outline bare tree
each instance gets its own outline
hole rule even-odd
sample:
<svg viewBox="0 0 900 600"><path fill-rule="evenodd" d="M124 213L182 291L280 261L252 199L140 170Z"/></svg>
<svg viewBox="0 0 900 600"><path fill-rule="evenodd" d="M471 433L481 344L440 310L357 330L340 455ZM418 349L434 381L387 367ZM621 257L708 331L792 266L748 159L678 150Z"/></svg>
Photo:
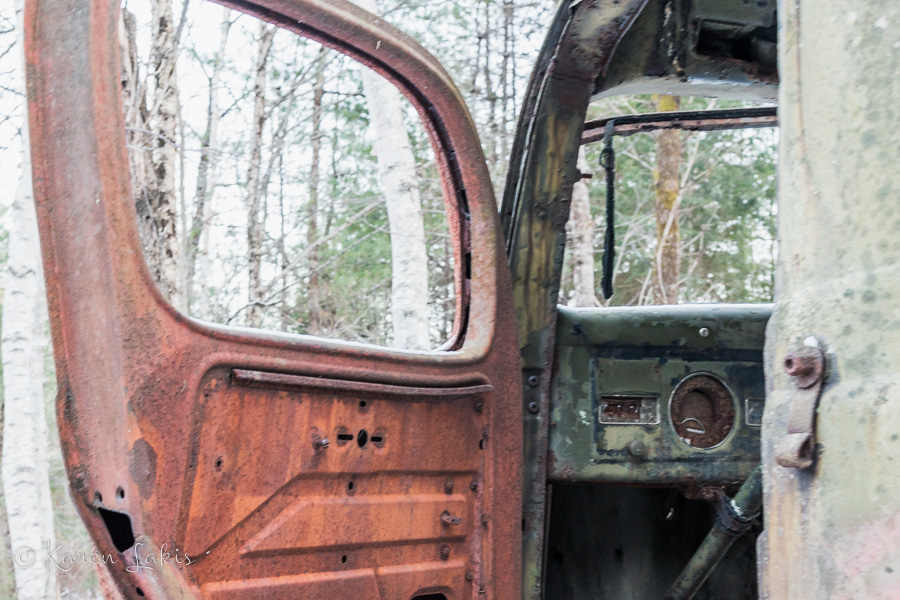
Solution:
<svg viewBox="0 0 900 600"><path fill-rule="evenodd" d="M150 68L155 84L153 103L150 108L148 124L152 140L151 163L155 177L150 180L150 187L147 191L147 202L139 205L139 212L156 242L156 251L151 254L151 263L157 280L164 293L177 305L183 305L178 288L178 264L179 250L176 232L177 207L176 170L178 155L176 143L179 108L176 62L179 46L180 27L175 25L171 0L152 0L153 16Z"/></svg>
<svg viewBox="0 0 900 600"><path fill-rule="evenodd" d="M514 53L515 3L511 0L503 0L503 52L500 73L501 105L500 109L502 125L499 135L501 145L494 171L498 179L505 176L512 139L512 133L509 126L510 122L515 122L514 116L516 112L514 106L516 101L515 94L515 80L516 79Z"/></svg>
<svg viewBox="0 0 900 600"><path fill-rule="evenodd" d="M676 129L658 131L656 135L656 167L654 175L655 193L655 213L657 228L657 247L653 268L652 285L656 302L662 304L677 303L680 272L681 248L678 213L681 196L680 171L682 160L682 148L681 133ZM656 110L661 111L674 111L679 109L681 99L676 96L661 95L655 97Z"/></svg>
<svg viewBox="0 0 900 600"><path fill-rule="evenodd" d="M148 123L149 119L148 98L146 83L141 72L141 65L137 45L137 26L135 16L123 6L119 16L119 37L122 71L121 97L123 106L130 170L130 178L138 215L142 241L151 271L155 278L158 274L151 256L155 248L155 238L153 234L149 194L154 176L149 149L152 145L151 134Z"/></svg>
<svg viewBox="0 0 900 600"><path fill-rule="evenodd" d="M270 279L268 284L263 285L260 292L263 307L274 306L278 307L280 327L286 331L291 320L287 306L287 295L288 277L291 271L291 261L288 256L287 237L287 216L285 210L285 185L284 155L287 151L288 135L295 126L294 116L298 103L298 93L302 84L307 82L308 72L304 69L295 69L292 76L286 80L287 86L282 85L277 87L277 93L272 101L268 103L269 120L274 124L268 143L268 160L260 185L260 193L265 200L273 178L279 182L278 201L280 232L274 241L279 270L279 275ZM322 81L314 84L313 94L320 104L324 95L325 48L321 46L318 54L320 61L316 61L314 78L320 77ZM318 154L321 143L321 135L315 134L321 123L321 105L318 116L313 115L314 120L318 117L319 124L313 123L313 133L310 137L313 157L313 170L318 180ZM270 294L275 286L281 286L274 294ZM299 62L296 51L292 62ZM313 245L313 253L318 246Z"/></svg>
<svg viewBox="0 0 900 600"><path fill-rule="evenodd" d="M178 285L180 248L176 230L177 200L176 172L179 159L177 147L179 108L176 63L182 26L174 22L171 0L151 0L152 24L149 75L154 84L152 102L141 76L137 50L135 19L123 9L120 24L120 43L122 54L122 93L131 159L131 176L140 230L148 266L161 291L177 306L184 306L184 290Z"/></svg>
<svg viewBox="0 0 900 600"><path fill-rule="evenodd" d="M313 109L311 123L312 130L310 141L312 155L309 182L307 218L307 244L308 252L307 263L309 274L307 293L308 320L307 331L315 336L323 333L319 262L318 239L319 235L318 222L318 207L320 172L320 159L322 136L321 124L323 107L325 70L327 51L325 47L321 47L316 60L313 93Z"/></svg>
<svg viewBox="0 0 900 600"><path fill-rule="evenodd" d="M27 117L22 127L23 164L20 182L11 210L8 260L4 280L5 293L2 324L2 352L4 395L4 422L2 456L2 477L12 545L15 553L15 578L18 600L42 600L56 598L58 594L56 574L49 561L41 559L50 543L54 547L54 530L49 478L49 436L44 407L44 355L46 348L46 304L36 217L33 196ZM23 2L18 0L16 9L20 33L23 21Z"/></svg>
<svg viewBox="0 0 900 600"><path fill-rule="evenodd" d="M200 158L198 163L196 187L194 198L194 212L190 231L187 237L185 299L189 305L194 302L195 279L199 283L200 292L196 299L199 314L206 316L208 312L208 301L205 288L205 270L198 278L197 267L198 255L201 251L201 242L204 238L211 212L210 204L216 184L216 155L218 151L218 129L220 117L219 95L228 37L232 22L230 9L223 6L219 46L212 65L212 71L209 77L208 105L205 130L201 138Z"/></svg>
<svg viewBox="0 0 900 600"><path fill-rule="evenodd" d="M247 324L252 327L261 327L264 310L265 287L262 281L262 259L264 251L263 246L265 229L261 218L264 195L260 179L264 128L267 119L266 98L267 64L276 32L276 27L260 22L253 89L254 107L246 185L248 261L249 282Z"/></svg>
<svg viewBox="0 0 900 600"><path fill-rule="evenodd" d="M385 198L390 226L392 263L392 323L395 346L413 349L427 349L430 345L428 326L428 278L424 226L413 152L403 118L403 100L398 90L378 74L365 69L362 74L364 91L368 107L380 177ZM376 0L358 0L358 5L372 12L377 12Z"/></svg>

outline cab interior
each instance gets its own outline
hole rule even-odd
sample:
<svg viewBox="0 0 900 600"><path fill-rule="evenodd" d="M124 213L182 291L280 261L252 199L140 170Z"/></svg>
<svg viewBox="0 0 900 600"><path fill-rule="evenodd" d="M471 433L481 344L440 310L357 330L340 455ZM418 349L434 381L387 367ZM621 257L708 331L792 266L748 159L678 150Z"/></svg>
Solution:
<svg viewBox="0 0 900 600"><path fill-rule="evenodd" d="M736 532L729 524L728 507L745 482L754 507L762 505L758 473L764 392L763 345L772 303L702 303L617 306L571 307L547 302L548 319L528 307L516 307L529 316L520 327L524 367L526 452L525 588L534 587L547 599L758 598L755 540L762 528L760 511L755 511ZM574 183L582 176L574 164L580 144L615 147L623 137L674 128L691 131L748 129L747 136L760 129L777 127L777 17L774 2L667 1L653 0L612 15L596 4L576 16L561 9L542 54L520 126L519 148L524 158L511 168L502 209L515 287L538 294L536 280L558 293L566 266L559 240L567 206L552 209L554 193L570 199ZM587 119L604 97L655 94L741 100L736 108L649 114L613 114ZM604 39L602 35L617 36L613 43L594 43L600 74L588 85L565 59L578 53L584 39ZM727 550L711 552L705 539L727 530ZM566 174L550 185L526 183L555 168ZM604 179L604 166L592 164L593 180ZM563 126L579 133L567 136L553 134ZM595 255L609 254L609 248L597 248ZM544 470L546 487L536 482ZM546 520L528 521L543 512ZM537 390L546 383L545 400ZM603 269L616 268L613 259Z"/></svg>

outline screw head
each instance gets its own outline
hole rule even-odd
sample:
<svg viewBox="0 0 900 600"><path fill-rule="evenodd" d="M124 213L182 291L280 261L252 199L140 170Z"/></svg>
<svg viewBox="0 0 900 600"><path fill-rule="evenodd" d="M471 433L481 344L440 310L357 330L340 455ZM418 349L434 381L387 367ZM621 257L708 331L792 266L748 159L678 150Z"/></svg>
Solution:
<svg viewBox="0 0 900 600"><path fill-rule="evenodd" d="M647 449L646 445L643 441L639 440L634 440L628 444L627 449L628 453L632 456L636 458L641 458L645 456Z"/></svg>
<svg viewBox="0 0 900 600"><path fill-rule="evenodd" d="M318 451L318 449L325 450L329 447L330 443L327 438L316 438L314 441L314 446Z"/></svg>
<svg viewBox="0 0 900 600"><path fill-rule="evenodd" d="M440 548L440 556L441 560L448 560L450 556L450 547L445 545Z"/></svg>
<svg viewBox="0 0 900 600"><path fill-rule="evenodd" d="M445 494L452 494L454 488L454 484L453 480L449 478L445 480L443 487Z"/></svg>
<svg viewBox="0 0 900 600"><path fill-rule="evenodd" d="M470 571L466 571L465 574L465 580L470 582L471 581L474 579L474 574Z"/></svg>
<svg viewBox="0 0 900 600"><path fill-rule="evenodd" d="M701 337L708 337L710 333L709 329L705 327L701 327L698 332Z"/></svg>
<svg viewBox="0 0 900 600"><path fill-rule="evenodd" d="M477 481L472 481L469 486L471 491L477 491L478 487L478 485Z"/></svg>
<svg viewBox="0 0 900 600"><path fill-rule="evenodd" d="M481 401L476 401L474 405L474 410L477 412L481 412L483 409L483 402Z"/></svg>
<svg viewBox="0 0 900 600"><path fill-rule="evenodd" d="M539 383L539 379L536 375L532 375L528 377L527 382L529 386L533 387L537 387Z"/></svg>
<svg viewBox="0 0 900 600"><path fill-rule="evenodd" d="M535 414L539 412L539 405L535 402L530 402L528 405L528 409L531 413Z"/></svg>

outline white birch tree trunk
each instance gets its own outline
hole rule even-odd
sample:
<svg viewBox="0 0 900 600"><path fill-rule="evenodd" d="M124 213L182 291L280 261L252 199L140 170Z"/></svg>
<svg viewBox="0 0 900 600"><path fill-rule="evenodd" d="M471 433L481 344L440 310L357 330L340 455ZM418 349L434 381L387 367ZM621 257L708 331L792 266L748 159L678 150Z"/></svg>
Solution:
<svg viewBox="0 0 900 600"><path fill-rule="evenodd" d="M161 292L178 308L185 308L185 289L180 283L183 270L179 263L183 255L176 225L178 219L176 173L179 161L177 148L179 104L176 69L180 30L173 21L172 0L151 0L152 24L150 61L146 78L142 77L137 45L137 28L134 16L123 7L119 23L119 37L122 62L122 96L128 144L131 180L144 254L149 269ZM148 80L154 83L153 103L148 105Z"/></svg>
<svg viewBox="0 0 900 600"><path fill-rule="evenodd" d="M262 279L262 264L264 233L264 225L262 219L264 195L260 180L264 128L267 119L266 106L266 80L269 56L276 31L275 27L261 21L255 70L254 87L254 113L250 144L249 163L247 174L247 211L248 271L249 275L247 324L252 327L261 327L264 311L263 301L265 293L265 289Z"/></svg>
<svg viewBox="0 0 900 600"><path fill-rule="evenodd" d="M392 260L392 323L395 346L409 349L427 349L431 346L428 328L428 278L423 216L415 168L415 161L403 117L403 98L395 86L374 72L364 68L362 74L363 86L368 108L379 172L386 203L390 228ZM377 12L376 0L356 0L359 6L373 13Z"/></svg>
<svg viewBox="0 0 900 600"><path fill-rule="evenodd" d="M2 353L4 392L4 424L1 469L14 559L17 596L19 600L44 600L58 597L58 589L55 568L40 556L46 556L47 544L55 548L53 516L49 479L48 431L43 398L46 309L41 258L32 188L30 150L26 117L22 130L23 161L21 179L11 210L8 263L5 275L5 292L0 349ZM15 5L21 34L23 2L19 0Z"/></svg>
<svg viewBox="0 0 900 600"><path fill-rule="evenodd" d="M594 260L594 225L591 213L588 179L580 179L573 186L570 209L572 262L574 297L574 306L585 307L599 306L595 293ZM586 159L584 146L579 149L577 167L582 174L589 174L589 167Z"/></svg>
<svg viewBox="0 0 900 600"><path fill-rule="evenodd" d="M150 63L155 83L154 103L150 110L149 128L153 135L151 159L154 176L151 192L152 219L158 246L155 250L158 282L164 293L175 306L185 308L184 291L179 285L179 258L181 250L176 230L177 210L176 170L178 162L177 135L179 104L176 71L176 60L179 48L178 30L174 19L171 0L153 0L152 44Z"/></svg>

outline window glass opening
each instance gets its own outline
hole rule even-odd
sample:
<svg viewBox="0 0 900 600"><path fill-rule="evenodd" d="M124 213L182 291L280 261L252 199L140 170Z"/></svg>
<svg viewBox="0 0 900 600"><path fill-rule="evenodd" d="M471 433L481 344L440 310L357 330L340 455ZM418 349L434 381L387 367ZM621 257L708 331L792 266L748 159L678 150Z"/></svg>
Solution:
<svg viewBox="0 0 900 600"><path fill-rule="evenodd" d="M448 224L439 172L427 132L413 106L390 82L342 54L247 15L207 2L152 3L148 0L126 0L120 22L122 94L133 195L147 265L162 294L180 311L202 320L411 349L435 349L450 340L457 311L453 230Z"/></svg>

